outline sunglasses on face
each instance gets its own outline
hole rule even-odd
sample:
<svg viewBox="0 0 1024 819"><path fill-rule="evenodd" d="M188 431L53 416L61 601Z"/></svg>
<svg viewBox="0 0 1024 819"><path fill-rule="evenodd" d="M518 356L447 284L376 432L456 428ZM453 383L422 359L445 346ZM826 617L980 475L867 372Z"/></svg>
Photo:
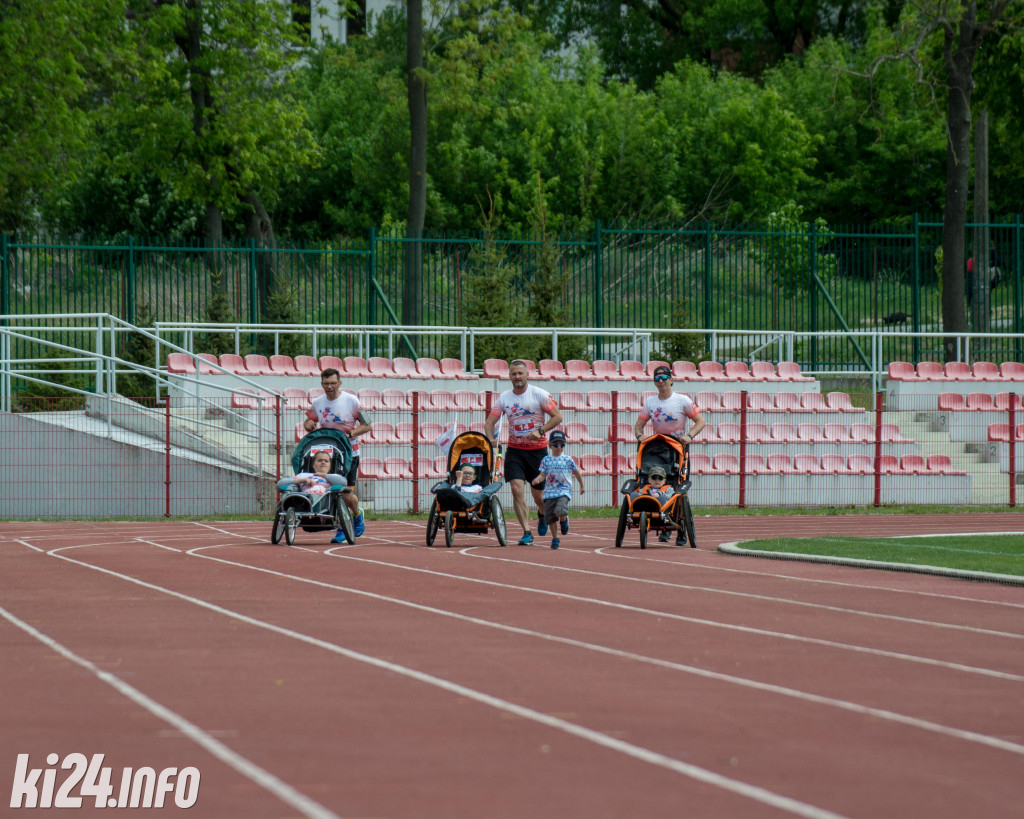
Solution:
<svg viewBox="0 0 1024 819"><path fill-rule="evenodd" d="M656 382L661 382L669 380L670 376L664 375L657 375L659 376L655 376L653 380Z"/></svg>
<svg viewBox="0 0 1024 819"><path fill-rule="evenodd" d="M553 448L564 448L565 444L563 443L552 443L549 445Z"/></svg>

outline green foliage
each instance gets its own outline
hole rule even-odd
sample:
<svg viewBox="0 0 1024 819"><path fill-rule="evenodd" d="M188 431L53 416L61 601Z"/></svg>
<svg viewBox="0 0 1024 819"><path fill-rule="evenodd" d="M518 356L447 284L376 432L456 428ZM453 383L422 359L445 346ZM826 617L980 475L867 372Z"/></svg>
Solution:
<svg viewBox="0 0 1024 819"><path fill-rule="evenodd" d="M665 333L655 335L655 358L666 362L687 361L696 364L708 358L708 351L704 336L700 334ZM683 295L679 295L673 300L670 318L670 328L681 329L692 327L696 324L689 306L689 300Z"/></svg>
<svg viewBox="0 0 1024 819"><path fill-rule="evenodd" d="M85 396L69 391L67 387L84 390L86 386L86 378L74 372L79 365L69 360L73 353L39 345L33 357L49 360L31 364L32 376L47 383L40 383L12 376L12 411L17 412L61 412L81 409L85 402Z"/></svg>
<svg viewBox="0 0 1024 819"><path fill-rule="evenodd" d="M269 295L267 303L267 312L263 319L265 324L301 324L303 320L300 309L297 290L290 281L280 275L275 275L273 292ZM308 337L295 333L282 333L278 339L278 352L283 355L293 356L308 353L309 349ZM274 353L274 339L268 335L261 335L258 347L259 351L268 356Z"/></svg>
<svg viewBox="0 0 1024 819"><path fill-rule="evenodd" d="M152 368L158 366L155 353L155 342L150 338L140 333L132 332L123 337L118 348L118 356L124 360ZM119 373L117 379L117 390L120 395L133 399L146 398L151 399L155 397L156 385L153 377L133 370L125 373ZM137 327L152 329L154 322L149 303L140 301L135 306L135 323Z"/></svg>
<svg viewBox="0 0 1024 819"><path fill-rule="evenodd" d="M206 303L203 320L208 323L223 324L234 324L239 320L235 312L225 285L223 274L213 271L210 275L211 294ZM230 333L218 332L205 332L196 334L195 349L217 355L235 352L234 338Z"/></svg>

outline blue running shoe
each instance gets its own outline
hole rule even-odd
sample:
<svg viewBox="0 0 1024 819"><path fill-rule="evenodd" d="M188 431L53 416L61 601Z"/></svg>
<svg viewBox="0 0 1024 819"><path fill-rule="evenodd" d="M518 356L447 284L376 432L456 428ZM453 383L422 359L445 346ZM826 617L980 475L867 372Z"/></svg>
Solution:
<svg viewBox="0 0 1024 819"><path fill-rule="evenodd" d="M520 539L518 542L518 545L532 545L534 539L532 533L526 532Z"/></svg>
<svg viewBox="0 0 1024 819"><path fill-rule="evenodd" d="M562 535L568 534L570 530L569 522L568 517L564 520L560 521L560 531Z"/></svg>
<svg viewBox="0 0 1024 819"><path fill-rule="evenodd" d="M365 526L363 513L359 512L353 519L353 530L356 537L362 536L365 531Z"/></svg>
<svg viewBox="0 0 1024 819"><path fill-rule="evenodd" d="M342 529L338 529L333 539L332 537L331 543L337 543L342 544L349 543Z"/></svg>
<svg viewBox="0 0 1024 819"><path fill-rule="evenodd" d="M538 520L537 529L538 535L543 536L547 534L548 530L548 525L542 514L538 513Z"/></svg>
<svg viewBox="0 0 1024 819"><path fill-rule="evenodd" d="M553 538L551 542L551 549L556 550L560 547L560 542L559 538Z"/></svg>

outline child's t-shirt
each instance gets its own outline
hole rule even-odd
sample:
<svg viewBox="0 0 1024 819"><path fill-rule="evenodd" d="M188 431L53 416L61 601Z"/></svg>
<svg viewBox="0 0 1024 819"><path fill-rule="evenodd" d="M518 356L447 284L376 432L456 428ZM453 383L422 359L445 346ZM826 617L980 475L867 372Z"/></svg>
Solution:
<svg viewBox="0 0 1024 819"><path fill-rule="evenodd" d="M543 499L559 497L563 496L571 498L572 494L571 480L573 471L577 471L577 466L574 460L568 455L553 456L549 454L542 459L539 470L546 475L543 492Z"/></svg>
<svg viewBox="0 0 1024 819"><path fill-rule="evenodd" d="M301 492L306 494L321 495L326 493L330 487L327 479L318 474L312 473L300 473L294 477L297 479L302 478L312 482L301 485Z"/></svg>

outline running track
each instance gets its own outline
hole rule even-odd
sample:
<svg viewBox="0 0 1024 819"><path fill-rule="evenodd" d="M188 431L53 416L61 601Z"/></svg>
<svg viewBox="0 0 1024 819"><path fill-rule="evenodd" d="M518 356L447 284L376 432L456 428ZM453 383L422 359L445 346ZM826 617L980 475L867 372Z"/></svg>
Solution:
<svg viewBox="0 0 1024 819"><path fill-rule="evenodd" d="M437 817L441 819L868 817L951 819L1022 816L1024 801L1024 588L932 576L722 555L716 544L769 534L897 534L959 531L1024 531L1024 515L1007 513L948 516L697 518L698 551L656 543L641 552L634 531L616 551L611 520L577 520L557 553L544 546L497 548L493 538L457 536L454 549L423 547L424 523L371 521L356 547L331 547L327 535L299 533L295 547L269 545L270 522L0 523L0 811L0 815L68 813L8 808L18 753L43 768L47 754L105 754L117 785L125 767L196 767L203 779L190 817ZM169 800L162 813L184 813Z"/></svg>

